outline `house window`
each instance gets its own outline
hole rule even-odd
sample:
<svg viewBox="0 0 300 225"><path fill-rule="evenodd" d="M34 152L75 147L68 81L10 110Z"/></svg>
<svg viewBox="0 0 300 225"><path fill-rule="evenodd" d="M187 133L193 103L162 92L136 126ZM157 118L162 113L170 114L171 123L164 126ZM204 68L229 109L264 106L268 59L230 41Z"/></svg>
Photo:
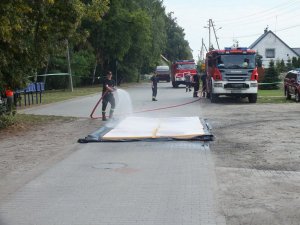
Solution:
<svg viewBox="0 0 300 225"><path fill-rule="evenodd" d="M268 58L275 58L275 49L266 49L265 54L267 59Z"/></svg>

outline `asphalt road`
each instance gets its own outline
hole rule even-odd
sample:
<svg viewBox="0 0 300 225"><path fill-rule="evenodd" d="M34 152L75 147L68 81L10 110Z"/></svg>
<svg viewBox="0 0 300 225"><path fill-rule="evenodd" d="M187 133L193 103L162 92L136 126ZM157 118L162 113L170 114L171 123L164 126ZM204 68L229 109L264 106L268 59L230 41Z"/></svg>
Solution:
<svg viewBox="0 0 300 225"><path fill-rule="evenodd" d="M0 225L83 225L87 224L92 225L123 225L127 224L148 225L161 224L184 225L201 224L205 225L216 224L225 224L225 218L219 213L215 193L217 187L214 161L208 144L200 142L176 141L169 142L137 142L115 143L92 143L80 145L78 150L43 173L28 183L0 205ZM170 83L159 83L157 102L152 102L150 84L141 85L122 91L122 104L130 97L135 115L154 117L194 116L202 116L200 102L192 96L192 92L186 93L184 88L172 89ZM23 113L82 117L89 117L92 110L100 95L93 95L72 100L25 110ZM130 111L129 102L116 110L116 117L124 116ZM100 108L95 111L95 116L100 115Z"/></svg>
<svg viewBox="0 0 300 225"><path fill-rule="evenodd" d="M175 89L171 87L171 83L164 83L160 82L158 86L157 102L152 102L151 84L144 84L133 86L129 88L123 89L119 86L120 94L119 100L121 107L117 107L116 112L117 116L128 112L130 107L135 115L160 117L179 116L197 116L200 112L200 104L189 105L188 107L173 107L178 106L197 100L196 98L192 98L192 92L185 92L184 86L180 86L179 88ZM93 95L85 97L81 97L71 100L55 103L48 105L44 105L40 107L29 108L21 111L24 113L42 115L72 116L75 117L89 117L93 109L97 102L101 97L101 93ZM101 103L96 110L94 116L101 116ZM118 97L115 98L118 102Z"/></svg>

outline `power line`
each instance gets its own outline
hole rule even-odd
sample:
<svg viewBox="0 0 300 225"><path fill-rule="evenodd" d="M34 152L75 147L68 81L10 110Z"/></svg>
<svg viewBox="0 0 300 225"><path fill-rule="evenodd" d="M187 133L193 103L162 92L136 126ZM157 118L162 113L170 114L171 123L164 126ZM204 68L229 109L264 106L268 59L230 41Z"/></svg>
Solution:
<svg viewBox="0 0 300 225"><path fill-rule="evenodd" d="M281 11L283 8L290 7L290 6L300 2L297 0L291 0L288 2L286 2L273 7L268 9L264 10L251 14L246 15L242 17L225 20L215 20L218 22L223 24L224 23L226 24L227 22L231 23L232 22L244 20L249 20L249 18L253 17L257 18L259 15L260 19L262 15L266 14L270 14L270 10L271 11L275 9L280 8Z"/></svg>
<svg viewBox="0 0 300 225"><path fill-rule="evenodd" d="M252 25L250 24L256 25L258 21L259 22L262 22L267 20L274 19L275 16L280 17L278 16L289 15L289 17L284 17L287 18L280 21L290 21L291 17L295 16L294 15L290 13L294 11L299 11L300 5L295 7L286 9L281 11L281 13L277 13L277 14L274 13L262 16L256 17L258 18L244 20L244 18L237 20L234 22L229 23L225 23L221 26L233 26L233 25L237 26L241 25L239 26ZM284 18L283 16L282 18Z"/></svg>
<svg viewBox="0 0 300 225"><path fill-rule="evenodd" d="M260 33L255 33L257 34L252 34L240 36L236 36L235 38L245 38L257 36L262 34ZM290 29L297 27L299 27L300 25L300 24L296 24L298 25L295 25L287 27L281 29L277 29L277 32L279 32ZM230 39L228 38L232 39L232 37L221 37L224 39Z"/></svg>
<svg viewBox="0 0 300 225"><path fill-rule="evenodd" d="M292 26L280 29L277 30L277 32L278 32L290 29L300 26L300 24L298 24L293 26Z"/></svg>

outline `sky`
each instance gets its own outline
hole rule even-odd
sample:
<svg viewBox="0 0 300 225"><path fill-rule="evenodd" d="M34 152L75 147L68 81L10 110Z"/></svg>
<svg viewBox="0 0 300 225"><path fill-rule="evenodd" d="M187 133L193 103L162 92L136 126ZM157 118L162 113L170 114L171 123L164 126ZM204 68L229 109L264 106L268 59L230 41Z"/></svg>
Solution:
<svg viewBox="0 0 300 225"><path fill-rule="evenodd" d="M193 52L194 59L197 60L202 46L202 38L207 49L209 45L209 34L208 23L209 19L212 19L216 32L218 42L220 49L231 46L238 41L239 47L248 47L258 39L264 33L265 27L273 32L291 48L300 48L300 0L252 0L248 1L234 0L162 0L167 13L173 12L173 18L176 18L177 24L184 29L185 34L185 38L188 42ZM218 47L214 33L211 29L211 43L215 49Z"/></svg>

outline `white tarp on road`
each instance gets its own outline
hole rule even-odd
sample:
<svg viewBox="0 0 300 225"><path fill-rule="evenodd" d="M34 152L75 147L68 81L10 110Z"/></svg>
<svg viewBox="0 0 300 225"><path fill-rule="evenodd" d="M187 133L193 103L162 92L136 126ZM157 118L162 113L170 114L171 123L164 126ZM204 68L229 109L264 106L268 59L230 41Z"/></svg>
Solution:
<svg viewBox="0 0 300 225"><path fill-rule="evenodd" d="M114 128L107 133L102 137L102 140L116 140L125 139L129 140L131 139L166 138L189 139L207 134L204 129L203 125L198 117L182 117L160 118L134 117L128 117L123 120Z"/></svg>

